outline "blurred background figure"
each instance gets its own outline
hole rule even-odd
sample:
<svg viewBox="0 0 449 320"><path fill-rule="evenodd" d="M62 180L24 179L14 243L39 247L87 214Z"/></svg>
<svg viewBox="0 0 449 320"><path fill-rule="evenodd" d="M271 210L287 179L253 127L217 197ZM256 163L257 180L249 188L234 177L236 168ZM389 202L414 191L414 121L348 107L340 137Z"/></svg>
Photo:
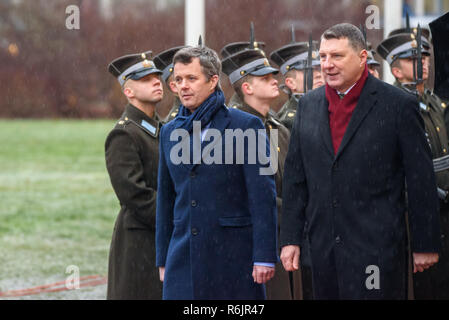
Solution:
<svg viewBox="0 0 449 320"><path fill-rule="evenodd" d="M269 62L262 50L254 48L254 41L249 47L229 56L222 61L223 67L223 72L228 76L241 104L236 108L260 118L270 138L270 144L272 141L272 130L276 130L278 138L276 145L271 145L271 152L277 152L278 169L275 174L276 194L276 198L278 221L282 218L282 180L284 169L285 158L287 153L289 138L289 132L270 112L270 105L279 94L278 82L274 77L278 70L270 66ZM300 298L300 279L298 274L294 279L292 274L284 270L279 261L275 266L275 275L266 285L267 300L288 300Z"/></svg>
<svg viewBox="0 0 449 320"><path fill-rule="evenodd" d="M166 89L171 90L174 100L172 106L168 113L166 117L161 120L165 123L168 122L175 118L178 113L180 104L181 104L176 88L173 82L173 58L177 51L184 47L182 46L178 46L164 51L153 58L154 62L159 69L162 70L162 75L161 77L165 84Z"/></svg>
<svg viewBox="0 0 449 320"><path fill-rule="evenodd" d="M291 43L280 48L274 51L270 54L270 59L276 63L279 67L281 72L284 77L284 83L282 87L288 92L288 101L282 106L277 115L281 122L291 131L294 119L300 97L306 93L307 89L307 75L309 48L309 42L296 42L293 27L292 29L292 38ZM317 41L312 42L311 60L312 86L309 90L322 86L324 82L321 75L319 55L318 50L319 46Z"/></svg>

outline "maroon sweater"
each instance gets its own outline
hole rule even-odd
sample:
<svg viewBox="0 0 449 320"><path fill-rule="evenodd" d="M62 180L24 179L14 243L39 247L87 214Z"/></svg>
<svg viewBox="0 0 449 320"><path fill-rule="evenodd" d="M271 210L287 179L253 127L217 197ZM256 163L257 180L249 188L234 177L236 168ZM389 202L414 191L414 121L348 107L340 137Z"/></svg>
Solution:
<svg viewBox="0 0 449 320"><path fill-rule="evenodd" d="M329 103L328 112L329 110L329 122L334 152L336 155L353 112L356 106L365 83L368 76L368 70L366 65L361 77L350 91L341 100L336 90L332 88L326 83L325 92L326 98Z"/></svg>

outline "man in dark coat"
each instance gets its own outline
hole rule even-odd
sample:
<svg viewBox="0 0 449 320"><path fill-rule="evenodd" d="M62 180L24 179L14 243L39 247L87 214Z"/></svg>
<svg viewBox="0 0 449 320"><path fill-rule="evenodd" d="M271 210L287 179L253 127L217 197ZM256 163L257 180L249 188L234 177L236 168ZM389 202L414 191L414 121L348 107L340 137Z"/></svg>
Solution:
<svg viewBox="0 0 449 320"><path fill-rule="evenodd" d="M264 284L274 276L274 267L265 265L277 262L276 237L276 194L274 176L275 171L263 166L259 154L270 155L270 147L264 127L260 119L244 112L226 107L224 95L218 84L221 64L217 54L209 48L197 46L180 49L174 57L174 80L182 103L178 116L172 121L163 126L161 132L156 227L156 260L163 282L163 299L265 299ZM241 147L236 146L235 141L245 141Z"/></svg>
<svg viewBox="0 0 449 320"><path fill-rule="evenodd" d="M379 54L389 62L392 74L397 78L395 85L404 90L412 90L419 103L419 111L424 121L426 135L432 154L432 158L435 164L442 162L443 166L438 165L438 170L435 174L440 197L440 214L442 250L438 264L426 272L422 273L415 273L413 277L413 291L415 299L449 299L449 207L448 202L449 178L449 141L446 128L442 103L438 96L424 86L424 82L428 79L430 64L430 45L427 38L423 35L421 41L422 63L422 81L417 82L415 70L415 80L413 74L413 63L417 71L417 28L407 30L401 29L392 31L391 35L380 43L378 47ZM423 29L423 34L429 34L428 29Z"/></svg>
<svg viewBox="0 0 449 320"><path fill-rule="evenodd" d="M163 97L162 83L160 79L161 71L155 67L153 61L149 60L151 51L140 54L127 55L116 59L110 63L109 70L118 80L129 102L122 116L106 139L105 147L106 163L112 185L120 203L121 208L116 221L113 233L109 257L107 299L162 299L162 286L155 263L155 223L158 159L158 138L160 125L155 112L155 106Z"/></svg>
<svg viewBox="0 0 449 320"><path fill-rule="evenodd" d="M430 151L426 140L416 100L411 96L369 75L366 64L367 53L363 36L358 28L350 24L339 24L325 31L321 38L320 54L321 66L326 86L312 91L300 99L285 166L283 197L283 218L281 222L281 259L286 270L297 270L304 232L308 232L312 265L314 295L316 299L405 299L406 273L406 235L405 210L408 209L415 271L424 271L437 262L440 247L438 201ZM407 208L404 196L406 181L408 196Z"/></svg>
<svg viewBox="0 0 449 320"><path fill-rule="evenodd" d="M230 77L230 80L236 93L242 102L237 108L256 116L261 119L267 131L268 136L271 137L273 131L277 133L277 144L272 146L272 152L277 152L278 156L278 169L275 176L277 198L278 222L281 218L282 202L282 177L284 170L284 163L288 148L289 134L289 130L270 114L270 104L279 94L278 82L274 77L278 70L270 66L262 51L253 49L244 49L230 56L223 60L223 72ZM301 298L301 285L299 272L295 272L295 277L284 270L281 263L277 263L274 278L267 283L267 300L278 300L297 299ZM244 71L242 76L241 71ZM294 286L293 279L295 280Z"/></svg>

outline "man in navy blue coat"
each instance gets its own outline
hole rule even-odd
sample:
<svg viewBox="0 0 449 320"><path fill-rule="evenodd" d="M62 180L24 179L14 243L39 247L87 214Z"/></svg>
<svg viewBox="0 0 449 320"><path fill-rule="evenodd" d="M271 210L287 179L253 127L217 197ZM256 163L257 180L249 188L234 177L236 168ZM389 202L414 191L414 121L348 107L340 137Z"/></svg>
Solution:
<svg viewBox="0 0 449 320"><path fill-rule="evenodd" d="M259 151L269 157L270 147L263 124L259 118L235 109L228 109L224 103L224 96L219 86L220 61L214 50L200 46L180 49L174 57L174 79L182 105L176 118L161 128L156 224L156 263L160 270L160 276L163 283L163 299L265 299L264 284L274 276L274 265L277 260L276 227L276 193L273 172L267 170L265 158L259 156ZM247 142L242 151L233 143L242 138ZM255 144L254 137L260 139Z"/></svg>
<svg viewBox="0 0 449 320"><path fill-rule="evenodd" d="M420 116L416 99L368 74L366 63L367 53L363 36L358 28L349 24L339 24L325 31L321 38L320 55L322 71L326 85L307 94L299 102L285 165L283 197L283 219L281 223L281 259L286 270L294 270L298 268L301 247L304 241L309 241L312 266L314 295L316 299L405 299L406 277L406 234L405 211L408 210L414 266L415 271L423 271L437 262L440 243L438 200L430 150L425 137L423 122ZM408 204L405 200L405 184L407 188Z"/></svg>

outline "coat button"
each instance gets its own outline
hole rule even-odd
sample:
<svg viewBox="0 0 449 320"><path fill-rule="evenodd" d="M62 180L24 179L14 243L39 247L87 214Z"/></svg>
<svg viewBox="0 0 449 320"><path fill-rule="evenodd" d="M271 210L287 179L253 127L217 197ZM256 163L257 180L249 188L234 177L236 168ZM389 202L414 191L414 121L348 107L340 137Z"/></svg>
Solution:
<svg viewBox="0 0 449 320"><path fill-rule="evenodd" d="M339 204L337 199L334 199L332 203L332 207L335 208L337 208Z"/></svg>
<svg viewBox="0 0 449 320"><path fill-rule="evenodd" d="M193 171L190 172L190 177L192 178L196 177L196 173Z"/></svg>
<svg viewBox="0 0 449 320"><path fill-rule="evenodd" d="M340 236L336 236L335 241L338 245L339 244L341 243L341 239Z"/></svg>
<svg viewBox="0 0 449 320"><path fill-rule="evenodd" d="M191 206L194 207L196 207L197 204L195 200L192 200L191 202Z"/></svg>
<svg viewBox="0 0 449 320"><path fill-rule="evenodd" d="M191 230L191 234L194 236L198 235L199 232L197 228L193 227Z"/></svg>

